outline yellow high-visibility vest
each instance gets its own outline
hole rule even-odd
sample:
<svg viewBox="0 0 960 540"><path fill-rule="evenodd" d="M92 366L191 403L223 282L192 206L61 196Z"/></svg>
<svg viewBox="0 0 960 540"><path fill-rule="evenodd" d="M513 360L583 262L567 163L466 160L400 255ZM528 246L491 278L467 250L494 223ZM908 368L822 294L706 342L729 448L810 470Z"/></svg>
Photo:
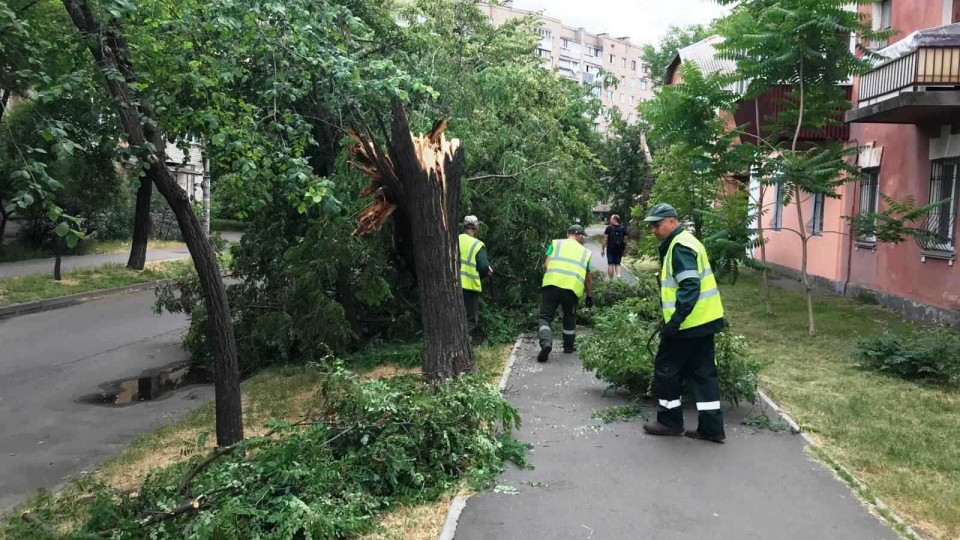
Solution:
<svg viewBox="0 0 960 540"><path fill-rule="evenodd" d="M468 290L482 292L482 286L480 276L477 267L477 256L479 252L485 245L483 242L463 232L459 237L460 267L460 275L462 288Z"/></svg>
<svg viewBox="0 0 960 540"><path fill-rule="evenodd" d="M700 296L693 310L680 326L681 330L692 328L723 318L724 313L715 277L710 266L706 250L700 241L691 233L687 231L683 231L675 236L668 249L663 261L660 278L661 301L664 321L668 323L675 311L676 299L679 283L685 279L696 277L700 278ZM690 270L674 275L672 268L672 257L673 249L678 244L691 248L697 255L697 270Z"/></svg>
<svg viewBox="0 0 960 540"><path fill-rule="evenodd" d="M592 253L575 240L565 239L557 239L552 242L553 248L541 286L554 286L574 291L578 298L583 296L587 271L591 261Z"/></svg>

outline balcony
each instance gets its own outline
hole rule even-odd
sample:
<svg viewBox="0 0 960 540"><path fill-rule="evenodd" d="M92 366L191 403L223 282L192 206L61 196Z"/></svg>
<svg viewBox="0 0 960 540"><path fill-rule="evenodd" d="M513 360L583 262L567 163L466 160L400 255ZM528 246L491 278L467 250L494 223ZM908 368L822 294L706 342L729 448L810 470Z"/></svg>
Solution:
<svg viewBox="0 0 960 540"><path fill-rule="evenodd" d="M960 121L960 25L956 24L915 32L900 42L878 52L889 58L861 77L856 108L845 113L845 122L852 123L927 124L945 124Z"/></svg>

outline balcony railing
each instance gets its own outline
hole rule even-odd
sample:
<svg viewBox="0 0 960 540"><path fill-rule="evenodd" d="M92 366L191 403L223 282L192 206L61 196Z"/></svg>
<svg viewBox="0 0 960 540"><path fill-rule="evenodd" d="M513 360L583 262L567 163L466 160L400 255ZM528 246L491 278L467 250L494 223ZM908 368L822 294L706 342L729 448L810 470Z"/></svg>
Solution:
<svg viewBox="0 0 960 540"><path fill-rule="evenodd" d="M960 85L960 47L924 47L904 56L888 62L863 75L860 79L860 89L858 99L860 107L878 102L906 90L916 90L923 86L947 86Z"/></svg>

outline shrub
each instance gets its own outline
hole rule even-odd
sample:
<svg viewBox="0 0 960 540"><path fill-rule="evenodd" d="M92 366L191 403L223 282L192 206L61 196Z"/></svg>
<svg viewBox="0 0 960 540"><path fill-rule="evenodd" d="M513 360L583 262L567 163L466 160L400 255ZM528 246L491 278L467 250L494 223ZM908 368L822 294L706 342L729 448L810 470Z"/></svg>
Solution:
<svg viewBox="0 0 960 540"><path fill-rule="evenodd" d="M376 516L396 505L431 501L464 479L476 488L490 487L508 458L523 463L523 447L492 427L500 424L507 430L519 426L519 416L492 386L477 377L466 377L433 387L424 385L418 376L362 381L350 372L335 368L318 394L319 417L297 425L273 420L268 424L274 435L247 439L240 449L216 459L189 482L186 497L177 489L186 473L201 461L199 457L148 474L135 497L100 486L92 490L95 496L88 518L65 538L109 537L116 539L310 538L327 539L355 537L376 528ZM60 538L11 517L12 540ZM142 517L182 506L185 500L196 505L177 516L144 526ZM45 521L57 518L54 498L41 499L35 514Z"/></svg>
<svg viewBox="0 0 960 540"><path fill-rule="evenodd" d="M659 305L655 300L631 298L603 311L594 318L594 333L584 339L580 347L580 355L585 369L595 371L597 378L609 383L611 387L622 388L637 396L650 396L654 375L654 358L659 341L656 335L660 313ZM745 338L728 330L716 335L716 361L722 400L737 404L742 400L755 403L759 373L768 363L753 357L749 354Z"/></svg>
<svg viewBox="0 0 960 540"><path fill-rule="evenodd" d="M919 333L913 336L906 336L887 334L874 338L860 341L857 345L854 354L859 367L890 374L907 379L954 385L960 383L960 334L944 329L938 329Z"/></svg>
<svg viewBox="0 0 960 540"><path fill-rule="evenodd" d="M607 280L601 272L594 272L594 284L593 295L595 307L600 308L610 307L629 298L655 298L659 292L658 285L652 276L641 275L636 282L629 282L625 280Z"/></svg>

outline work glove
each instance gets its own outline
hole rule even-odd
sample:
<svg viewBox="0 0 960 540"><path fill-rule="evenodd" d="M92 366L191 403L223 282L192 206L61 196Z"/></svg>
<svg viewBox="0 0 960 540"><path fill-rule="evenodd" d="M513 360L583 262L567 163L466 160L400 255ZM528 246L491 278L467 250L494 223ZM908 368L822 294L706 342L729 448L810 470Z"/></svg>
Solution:
<svg viewBox="0 0 960 540"><path fill-rule="evenodd" d="M661 336L668 338L672 338L677 336L680 330L681 321L674 319L670 319L664 326L661 332Z"/></svg>
<svg viewBox="0 0 960 540"><path fill-rule="evenodd" d="M585 300L585 306L588 308L592 308L594 304L592 296L588 295Z"/></svg>

